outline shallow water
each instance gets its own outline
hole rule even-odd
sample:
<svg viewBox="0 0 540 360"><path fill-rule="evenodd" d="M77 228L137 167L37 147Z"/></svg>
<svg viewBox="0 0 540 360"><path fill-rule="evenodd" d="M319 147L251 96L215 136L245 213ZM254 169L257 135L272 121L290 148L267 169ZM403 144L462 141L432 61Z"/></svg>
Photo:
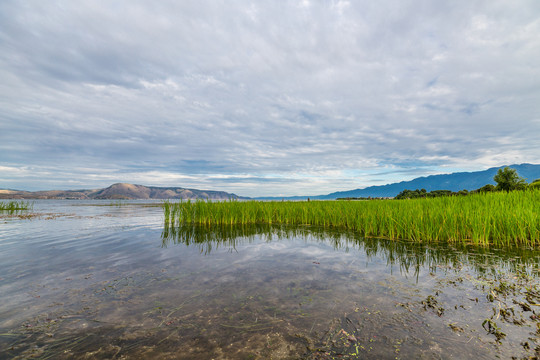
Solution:
<svg viewBox="0 0 540 360"><path fill-rule="evenodd" d="M360 238L354 234L307 227L231 227L209 228L196 227L172 228L165 224L160 207L144 206L148 202L72 201L36 201L33 211L37 216L23 218L0 215L0 358L90 358L268 359L398 358L483 359L538 356L540 302L538 272L540 251L531 249L488 249L469 246L420 246L412 243Z"/></svg>

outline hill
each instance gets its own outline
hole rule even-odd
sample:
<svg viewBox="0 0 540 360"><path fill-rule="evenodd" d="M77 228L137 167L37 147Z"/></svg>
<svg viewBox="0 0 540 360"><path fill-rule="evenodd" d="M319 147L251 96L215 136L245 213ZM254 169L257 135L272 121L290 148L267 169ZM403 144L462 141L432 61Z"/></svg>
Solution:
<svg viewBox="0 0 540 360"><path fill-rule="evenodd" d="M12 190L0 190L0 199L85 199L183 199L207 199L216 200L243 199L237 195L221 191L189 189L178 187L155 187L122 183L118 183L102 189L86 190L61 190L39 191L35 192Z"/></svg>
<svg viewBox="0 0 540 360"><path fill-rule="evenodd" d="M429 192L435 190L446 190L457 191L465 189L469 191L477 189L487 184L495 184L493 178L499 169L506 166L501 166L475 172L462 172L421 177L412 180L380 186L373 186L362 189L332 193L318 198L325 199L334 199L344 197L394 197L405 189L415 190L416 189L425 189ZM540 177L540 165L526 164L508 166L515 169L520 176L531 182Z"/></svg>

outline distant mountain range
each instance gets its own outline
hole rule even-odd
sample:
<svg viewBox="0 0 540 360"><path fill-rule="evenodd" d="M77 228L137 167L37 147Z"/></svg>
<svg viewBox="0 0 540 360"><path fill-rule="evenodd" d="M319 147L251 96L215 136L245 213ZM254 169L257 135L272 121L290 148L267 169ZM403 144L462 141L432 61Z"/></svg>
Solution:
<svg viewBox="0 0 540 360"><path fill-rule="evenodd" d="M40 191L33 192L14 190L0 190L0 199L101 199L180 199L210 199L215 200L246 199L233 194L220 191L200 190L175 187L155 187L122 183L118 183L102 189L86 190L62 190Z"/></svg>
<svg viewBox="0 0 540 360"><path fill-rule="evenodd" d="M35 192L15 190L0 190L0 199L210 199L214 200L251 199L247 197L242 197L235 194L219 191L189 189L178 187L155 187L122 183L118 183L102 189L86 190L62 190L40 191ZM471 191L479 188L487 184L495 184L493 178L499 169L506 166L502 166L474 172L462 172L422 177L407 181L378 186L373 186L347 191L334 192L326 195L283 197L266 197L254 198L261 200L299 200L308 199L329 200L350 197L393 197L405 190L425 189L429 192L435 190L446 190L457 191L465 189ZM520 176L526 179L529 183L540 178L540 165L530 164L508 165L517 171Z"/></svg>
<svg viewBox="0 0 540 360"><path fill-rule="evenodd" d="M486 170L473 172L462 172L421 177L412 180L378 186L372 186L360 189L346 191L334 192L327 195L309 196L309 199L327 200L350 197L360 198L361 197L394 197L402 191L406 189L412 190L419 189L425 189L429 192L435 190L446 190L457 191L465 189L469 191L477 189L487 184L495 184L493 178L499 169L505 166L491 168ZM508 167L515 169L520 176L526 179L528 183L540 178L540 165L530 164L521 164L517 165L508 165ZM297 200L307 199L308 196L296 196L292 197L259 198L262 199L274 199Z"/></svg>

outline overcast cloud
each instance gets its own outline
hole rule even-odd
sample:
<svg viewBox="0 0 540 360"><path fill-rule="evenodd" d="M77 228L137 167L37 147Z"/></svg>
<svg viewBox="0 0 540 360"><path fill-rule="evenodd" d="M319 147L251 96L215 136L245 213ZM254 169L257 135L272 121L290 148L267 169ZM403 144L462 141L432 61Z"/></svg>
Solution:
<svg viewBox="0 0 540 360"><path fill-rule="evenodd" d="M247 196L323 194L398 181L431 174L476 170L513 163L540 162L540 2L536 0L482 0L282 1L15 1L0 1L0 188L29 189L67 189L104 187L116 182L222 190Z"/></svg>

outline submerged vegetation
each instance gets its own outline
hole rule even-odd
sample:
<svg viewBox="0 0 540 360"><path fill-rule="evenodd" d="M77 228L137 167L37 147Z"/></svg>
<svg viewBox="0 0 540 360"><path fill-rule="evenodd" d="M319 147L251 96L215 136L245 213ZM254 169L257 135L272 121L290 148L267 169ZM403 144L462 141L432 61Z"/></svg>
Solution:
<svg viewBox="0 0 540 360"><path fill-rule="evenodd" d="M362 201L358 202L338 201L284 202L239 201L219 202L191 201L175 203L165 202L163 206L166 224L177 226L188 224L217 225L248 224L313 225L354 231L361 236L391 239L405 239L422 242L464 242L485 245L524 245L536 246L540 245L540 190L533 189L525 191L478 193L465 196L456 196L400 200Z"/></svg>
<svg viewBox="0 0 540 360"><path fill-rule="evenodd" d="M248 225L198 225L188 224L177 227L166 224L162 234L163 248L180 244L199 247L202 254L209 255L218 249L243 252L248 244L283 242L296 238L307 242L331 245L334 249L354 254L366 254L367 264L383 258L389 268L399 268L399 273L413 276L420 288L426 286L427 290L405 300L396 301L395 308L405 310L392 318L398 323L404 319L404 314L413 313L428 319L438 318L458 337L463 336L468 338L467 342L476 341L484 335L499 347L511 342L520 344L524 354L540 354L540 319L538 315L540 292L538 261L538 252L525 247L496 247L488 248L459 243L453 244L425 244L407 241L394 241L360 237L356 232L308 226L275 226L262 224ZM334 319L321 338L304 333L298 336L305 339L309 354L305 359L346 359L383 357L378 351L386 345L378 343L381 323L392 310L378 305L370 308L363 305L345 311L343 317ZM397 356L406 341L396 333L388 338L393 342ZM313 266L331 266L327 259L314 258ZM416 329L408 328L408 336ZM471 353L462 357L475 358ZM393 325L387 332L396 329ZM401 325L406 329L407 321ZM316 298L312 293L309 299ZM515 353L521 350L514 348ZM254 323L249 326L259 326Z"/></svg>

